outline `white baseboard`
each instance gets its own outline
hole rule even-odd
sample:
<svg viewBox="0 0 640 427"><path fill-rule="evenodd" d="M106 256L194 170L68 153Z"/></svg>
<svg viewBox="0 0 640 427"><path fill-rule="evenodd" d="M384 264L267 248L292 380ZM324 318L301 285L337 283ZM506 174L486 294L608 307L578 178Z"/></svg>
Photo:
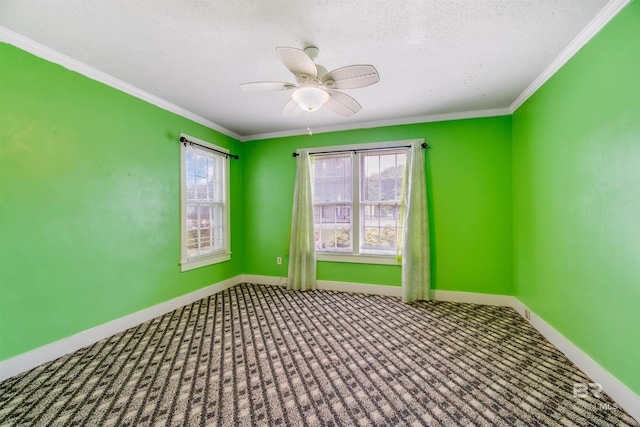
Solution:
<svg viewBox="0 0 640 427"><path fill-rule="evenodd" d="M401 287L397 286L390 286L366 284L347 282L330 281L322 280L317 280L317 286L319 290L327 290L347 292L370 294L376 295L401 297L402 293Z"/></svg>
<svg viewBox="0 0 640 427"><path fill-rule="evenodd" d="M105 338L188 304L231 287L239 283L256 283L277 286L286 286L286 277L267 276L243 274L209 286L87 330L66 338L0 362L0 381L87 346ZM543 335L595 382L600 383L606 393L633 417L640 421L640 397L592 359L583 351L533 312L530 312L530 323ZM514 296L436 290L432 294L433 299L440 301L447 301L512 307L524 317L527 307ZM371 294L400 297L402 291L400 287L356 283L318 280L318 289Z"/></svg>
<svg viewBox="0 0 640 427"><path fill-rule="evenodd" d="M370 294L401 297L401 288L394 286L375 285L350 282L344 282L321 280L317 280L317 289L322 290L327 290ZM275 286L282 286L286 287L287 283L287 277L264 276L258 275L249 275L245 274L243 277L245 283L256 283Z"/></svg>
<svg viewBox="0 0 640 427"><path fill-rule="evenodd" d="M515 301L517 301L515 297L506 295L488 294L465 292L436 290L431 292L432 299L439 301L445 301L476 304L500 306L514 307Z"/></svg>
<svg viewBox="0 0 640 427"><path fill-rule="evenodd" d="M242 277L242 282L245 283L261 284L275 286L285 286L286 288L287 282L287 277L269 276L244 274L240 277Z"/></svg>
<svg viewBox="0 0 640 427"><path fill-rule="evenodd" d="M0 361L0 381L9 378L70 353L95 343L103 339L164 314L235 285L241 282L241 276L237 276L200 289L128 315L81 332L8 359Z"/></svg>
<svg viewBox="0 0 640 427"><path fill-rule="evenodd" d="M530 323L537 330L558 349L593 381L602 385L603 390L618 404L628 413L637 420L640 420L640 397L631 390L619 380L602 367L587 354L536 314L528 309L524 304L514 297L515 303L513 307L519 314L525 317L525 310L529 310L530 314Z"/></svg>
<svg viewBox="0 0 640 427"><path fill-rule="evenodd" d="M462 292L439 290L429 292L432 300L445 301L514 307L516 299L512 296L503 295ZM321 290L328 290L369 294L398 297L402 297L402 288L399 286L390 286L337 281L317 280L317 288ZM286 286L287 282L286 276L282 277L255 275L249 275L245 274L242 279L248 283L257 283L276 286Z"/></svg>

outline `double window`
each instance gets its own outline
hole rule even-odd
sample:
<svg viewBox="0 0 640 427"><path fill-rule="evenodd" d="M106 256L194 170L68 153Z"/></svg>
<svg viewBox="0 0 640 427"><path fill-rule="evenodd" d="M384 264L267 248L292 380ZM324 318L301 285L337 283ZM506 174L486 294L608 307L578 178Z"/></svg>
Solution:
<svg viewBox="0 0 640 427"><path fill-rule="evenodd" d="M384 148L392 144L375 144L365 151L362 146L357 146L361 151L352 151L322 154L313 154L314 174L313 196L314 200L314 231L316 243L316 250L319 260L386 263L395 263L402 232L400 205L402 194L402 185L407 148ZM333 151L342 151L346 147L331 147L338 149Z"/></svg>
<svg viewBox="0 0 640 427"><path fill-rule="evenodd" d="M229 151L225 149L188 136L190 141L195 142L201 146L186 144L181 145L181 217L182 257L181 270L185 271L230 259L229 242L229 212L228 193L229 177L228 158L224 155L202 147L208 147L224 153Z"/></svg>

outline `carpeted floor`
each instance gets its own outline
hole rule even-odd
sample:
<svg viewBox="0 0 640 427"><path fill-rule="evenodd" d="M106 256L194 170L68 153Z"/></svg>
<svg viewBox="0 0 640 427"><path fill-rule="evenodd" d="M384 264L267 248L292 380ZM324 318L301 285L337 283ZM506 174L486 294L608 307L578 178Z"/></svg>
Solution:
<svg viewBox="0 0 640 427"><path fill-rule="evenodd" d="M592 382L511 308L442 302L403 304L397 298L325 291L299 292L264 285L241 284L118 334L79 351L0 383L0 426L27 425L155 426L164 425L243 426L248 425L283 426L400 426L404 425L497 426L634 426L639 424L603 393L596 397L581 385Z"/></svg>

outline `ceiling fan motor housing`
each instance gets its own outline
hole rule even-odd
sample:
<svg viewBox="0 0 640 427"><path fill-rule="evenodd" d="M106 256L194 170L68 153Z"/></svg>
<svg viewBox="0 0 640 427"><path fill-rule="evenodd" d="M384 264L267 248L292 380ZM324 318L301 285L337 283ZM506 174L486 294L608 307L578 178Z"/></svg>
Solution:
<svg viewBox="0 0 640 427"><path fill-rule="evenodd" d="M304 52L313 60L315 61L315 60L318 56L319 52L319 48L318 48L315 46L309 46L304 48Z"/></svg>

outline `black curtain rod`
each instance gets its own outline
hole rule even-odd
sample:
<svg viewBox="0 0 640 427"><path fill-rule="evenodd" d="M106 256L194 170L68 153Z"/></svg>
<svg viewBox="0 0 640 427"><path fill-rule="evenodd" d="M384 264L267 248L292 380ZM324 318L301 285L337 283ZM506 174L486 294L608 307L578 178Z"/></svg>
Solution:
<svg viewBox="0 0 640 427"><path fill-rule="evenodd" d="M181 136L180 139L180 143L181 141L186 148L187 143L191 146L196 146L212 151L219 153L225 156L226 157L230 157L235 159L239 159L239 156L228 153L212 148L193 142L186 139L185 137Z"/></svg>
<svg viewBox="0 0 640 427"><path fill-rule="evenodd" d="M354 152L375 151L388 150L392 149L401 148L410 148L411 146L404 145L406 146L397 146L378 148L357 149L347 150L340 150L332 151L318 152L310 153L311 155L320 154L327 154L340 153L349 152L356 153ZM426 142L421 144L422 149L427 149L431 147ZM299 156L298 152L294 152L291 156L295 157Z"/></svg>

